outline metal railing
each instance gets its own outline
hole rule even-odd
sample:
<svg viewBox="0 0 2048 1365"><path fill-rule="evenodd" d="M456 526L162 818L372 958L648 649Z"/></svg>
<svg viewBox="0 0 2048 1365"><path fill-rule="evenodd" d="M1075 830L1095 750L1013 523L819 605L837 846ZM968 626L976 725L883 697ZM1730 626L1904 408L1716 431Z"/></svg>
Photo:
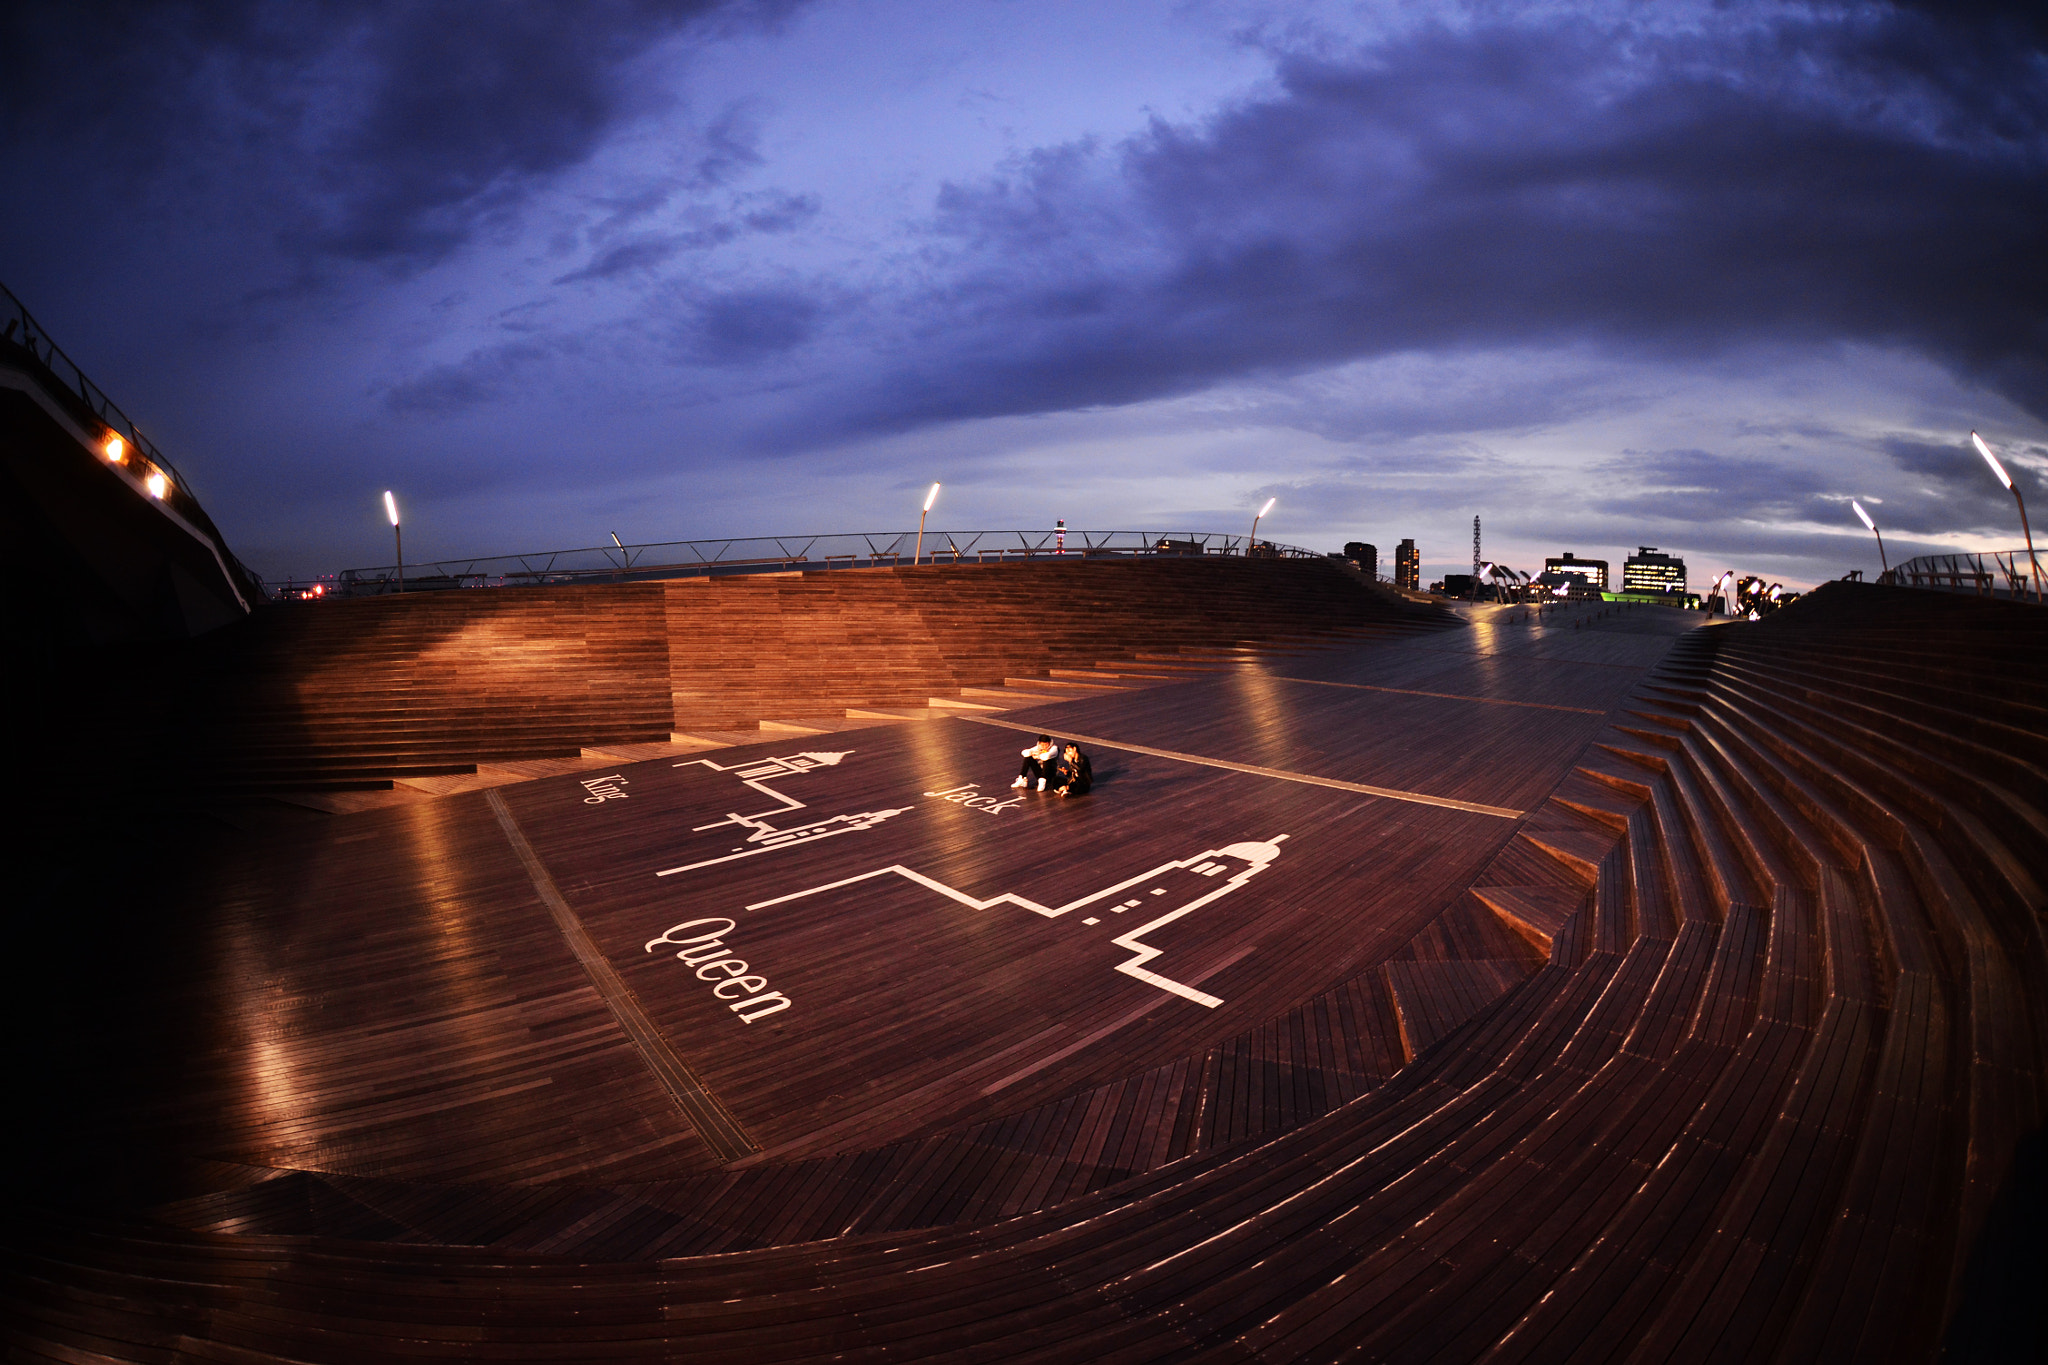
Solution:
<svg viewBox="0 0 2048 1365"><path fill-rule="evenodd" d="M560 583L617 583L690 576L830 570L924 564L1017 562L1038 559L1101 559L1146 556L1245 555L1249 538L1224 533L1127 531L923 531L923 554L915 555L918 532L831 533L601 546L404 565L405 591L521 586ZM338 577L336 596L378 595L398 591L398 565L345 569ZM1249 551L1257 557L1324 559L1317 551L1260 540Z"/></svg>
<svg viewBox="0 0 2048 1365"><path fill-rule="evenodd" d="M2041 601L2045 585L2035 570L2025 548L2011 550L1922 556L1900 564L1877 576L1876 583L1970 593L1982 596Z"/></svg>
<svg viewBox="0 0 2048 1365"><path fill-rule="evenodd" d="M129 449L128 459L143 468L161 471L169 482L160 500L210 539L228 566L247 581L238 586L262 596L262 579L234 556L200 504L188 480L56 343L13 292L0 283L0 359L12 360L40 383L45 393L97 440L109 433L119 436Z"/></svg>

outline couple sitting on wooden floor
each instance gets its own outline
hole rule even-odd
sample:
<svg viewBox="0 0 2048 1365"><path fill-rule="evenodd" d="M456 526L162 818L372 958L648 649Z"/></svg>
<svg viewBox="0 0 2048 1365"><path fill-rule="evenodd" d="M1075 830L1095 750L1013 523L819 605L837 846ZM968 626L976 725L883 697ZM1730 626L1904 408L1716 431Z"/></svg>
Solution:
<svg viewBox="0 0 2048 1365"><path fill-rule="evenodd" d="M1066 745L1063 752L1048 735L1040 734L1033 746L1022 751L1023 761L1020 774L1012 785L1013 789L1029 787L1035 781L1037 790L1051 789L1061 797L1087 794L1092 784L1092 768L1089 760L1072 742Z"/></svg>

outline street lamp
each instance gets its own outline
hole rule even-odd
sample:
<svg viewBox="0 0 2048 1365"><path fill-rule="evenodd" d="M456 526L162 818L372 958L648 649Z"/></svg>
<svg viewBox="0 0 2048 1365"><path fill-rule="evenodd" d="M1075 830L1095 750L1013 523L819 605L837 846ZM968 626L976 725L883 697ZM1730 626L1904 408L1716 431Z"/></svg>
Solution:
<svg viewBox="0 0 2048 1365"><path fill-rule="evenodd" d="M1256 548L1256 533L1258 522L1274 507L1277 497L1270 497L1254 518L1252 525L1250 541L1247 550L1248 557Z"/></svg>
<svg viewBox="0 0 2048 1365"><path fill-rule="evenodd" d="M393 492L387 489L383 495L384 506L394 531L394 536L397 565L398 590L401 594L404 590L402 546L402 534L400 528L400 517Z"/></svg>
<svg viewBox="0 0 2048 1365"><path fill-rule="evenodd" d="M934 504L941 487L940 482L934 482L929 490L921 511L916 543L914 549L913 564L921 561L921 543L926 517Z"/></svg>
<svg viewBox="0 0 2048 1365"><path fill-rule="evenodd" d="M1883 548L1881 532L1874 521L1857 500L1852 499L1852 507L1856 515L1877 538L1881 560L1885 573L1889 574L1888 561Z"/></svg>
<svg viewBox="0 0 2048 1365"><path fill-rule="evenodd" d="M1709 596L1717 599L1721 598L1721 591L1724 584L1732 584L1735 577L1734 571L1731 568L1715 579L1709 591Z"/></svg>
<svg viewBox="0 0 2048 1365"><path fill-rule="evenodd" d="M1971 433L1971 439L1977 451L1981 454L2005 488L2012 492L2018 504L2027 545L2033 581L2038 602L2043 601L2043 588L2042 571L2034 550L2030 528L2025 511L2023 498L2015 482L1990 448L1974 429Z"/></svg>

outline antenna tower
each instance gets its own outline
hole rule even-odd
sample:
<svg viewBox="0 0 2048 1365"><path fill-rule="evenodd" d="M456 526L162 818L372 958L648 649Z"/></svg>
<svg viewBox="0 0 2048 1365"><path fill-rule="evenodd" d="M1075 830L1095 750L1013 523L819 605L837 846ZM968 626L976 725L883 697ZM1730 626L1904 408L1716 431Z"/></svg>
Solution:
<svg viewBox="0 0 2048 1365"><path fill-rule="evenodd" d="M1475 514L1473 526L1473 578L1476 587L1481 574L1482 559L1481 538L1481 518Z"/></svg>

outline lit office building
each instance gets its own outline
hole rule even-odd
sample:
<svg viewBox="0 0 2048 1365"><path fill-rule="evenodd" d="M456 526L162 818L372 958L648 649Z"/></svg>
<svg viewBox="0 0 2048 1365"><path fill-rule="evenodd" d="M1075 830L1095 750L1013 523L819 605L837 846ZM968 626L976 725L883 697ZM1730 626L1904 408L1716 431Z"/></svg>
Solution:
<svg viewBox="0 0 2048 1365"><path fill-rule="evenodd" d="M1361 542L1348 542L1344 548L1344 557L1352 561L1369 577L1377 577L1377 547L1373 544Z"/></svg>
<svg viewBox="0 0 2048 1365"><path fill-rule="evenodd" d="M1398 587L1419 592L1419 553L1413 539L1403 539L1396 548L1394 558L1395 582Z"/></svg>
<svg viewBox="0 0 2048 1365"><path fill-rule="evenodd" d="M1657 552L1656 547L1640 547L1638 553L1626 559L1624 564L1623 591L1629 593L1648 593L1684 595L1687 589L1687 571L1683 560Z"/></svg>
<svg viewBox="0 0 2048 1365"><path fill-rule="evenodd" d="M1566 552L1560 557L1549 558L1545 562L1545 575L1556 574L1575 575L1584 579L1594 588L1605 592L1609 585L1609 566L1606 560L1579 559L1571 552Z"/></svg>

